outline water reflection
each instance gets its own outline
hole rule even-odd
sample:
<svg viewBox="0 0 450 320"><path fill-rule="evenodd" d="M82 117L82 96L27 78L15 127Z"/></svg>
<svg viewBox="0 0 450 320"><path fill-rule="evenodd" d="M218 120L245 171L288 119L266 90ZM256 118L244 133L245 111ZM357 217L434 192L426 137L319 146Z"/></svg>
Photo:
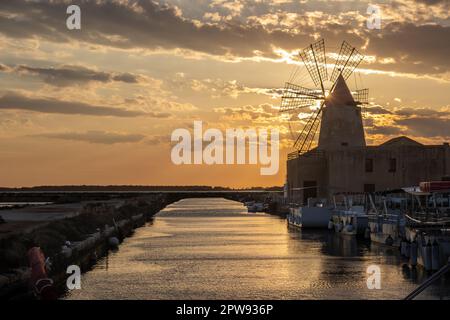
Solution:
<svg viewBox="0 0 450 320"><path fill-rule="evenodd" d="M155 216L153 223L137 230L134 236L125 240L118 251L101 261L94 269L83 276L82 289L68 294L67 299L368 299L401 299L415 288L421 278L418 272L402 268L404 262L395 250L373 246L366 242L360 242L350 238L340 238L331 232L315 230L301 230L288 227L284 219L264 214L248 214L242 204L224 199L185 199L170 206ZM368 290L366 268L372 264L380 265L382 273L382 290ZM423 298L439 298L439 292L431 290L423 293Z"/></svg>

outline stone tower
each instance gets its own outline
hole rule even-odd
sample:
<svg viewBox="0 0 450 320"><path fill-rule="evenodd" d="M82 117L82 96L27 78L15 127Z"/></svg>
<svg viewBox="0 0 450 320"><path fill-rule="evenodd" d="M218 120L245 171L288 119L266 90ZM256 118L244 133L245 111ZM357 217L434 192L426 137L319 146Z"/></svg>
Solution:
<svg viewBox="0 0 450 320"><path fill-rule="evenodd" d="M348 147L361 147L366 146L362 120L361 109L356 103L342 75L339 75L335 88L326 99L322 112L322 118L321 122L318 149L323 150L331 150L342 149Z"/></svg>

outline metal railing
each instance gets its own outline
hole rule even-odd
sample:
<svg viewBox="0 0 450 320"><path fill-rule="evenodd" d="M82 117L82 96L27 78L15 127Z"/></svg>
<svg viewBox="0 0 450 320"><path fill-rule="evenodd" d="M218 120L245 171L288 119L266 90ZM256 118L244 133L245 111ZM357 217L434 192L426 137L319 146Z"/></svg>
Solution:
<svg viewBox="0 0 450 320"><path fill-rule="evenodd" d="M289 153L287 158L288 160L292 160L297 158L301 156L304 157L315 157L319 158L324 156L325 155L325 151L315 149L317 150L311 150L307 152L303 153L301 153L298 151L293 152Z"/></svg>
<svg viewBox="0 0 450 320"><path fill-rule="evenodd" d="M435 273L432 275L427 279L407 296L403 299L406 300L411 300L413 299L422 292L426 289L433 283L437 280L444 276L449 270L450 272L450 257L447 263L447 264L440 269Z"/></svg>
<svg viewBox="0 0 450 320"><path fill-rule="evenodd" d="M288 160L292 160L297 158L299 157L299 153L300 152L297 151L289 153L287 158Z"/></svg>

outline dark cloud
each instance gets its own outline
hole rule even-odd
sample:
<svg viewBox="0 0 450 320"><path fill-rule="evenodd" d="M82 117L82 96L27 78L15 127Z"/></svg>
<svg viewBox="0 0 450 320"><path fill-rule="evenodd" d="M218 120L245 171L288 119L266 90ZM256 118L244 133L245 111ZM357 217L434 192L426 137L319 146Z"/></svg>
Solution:
<svg viewBox="0 0 450 320"><path fill-rule="evenodd" d="M114 81L118 81L128 83L135 83L139 82L138 76L131 73L121 73L113 76L112 78Z"/></svg>
<svg viewBox="0 0 450 320"><path fill-rule="evenodd" d="M134 111L109 107L92 105L84 103L65 101L47 98L31 98L15 93L7 93L0 97L0 110L9 109L26 110L45 113L52 113L73 115L76 114L81 115L104 116L129 117L133 117L145 115L156 116L160 116L160 114L150 114L138 111Z"/></svg>
<svg viewBox="0 0 450 320"><path fill-rule="evenodd" d="M363 108L363 111L370 114L392 114L392 112L381 106L377 105L378 106L367 106Z"/></svg>
<svg viewBox="0 0 450 320"><path fill-rule="evenodd" d="M43 134L35 135L35 137L39 137L57 139L79 141L102 144L107 144L128 143L139 142L143 140L146 136L139 134L131 134L119 133L100 131L88 131L86 132L74 132L52 133Z"/></svg>
<svg viewBox="0 0 450 320"><path fill-rule="evenodd" d="M57 86L69 86L75 84L86 84L90 82L100 82L105 83L115 81L130 83L136 83L139 81L139 77L130 73L110 73L91 69L81 66L71 66L49 67L45 68L41 67L33 67L24 65L20 65L13 68L8 69L20 73L34 75L42 78L46 83ZM0 71L2 71L1 66Z"/></svg>
<svg viewBox="0 0 450 320"><path fill-rule="evenodd" d="M305 27L302 33L295 33L288 30L279 30L269 31L260 25L243 25L236 22L231 22L224 26L208 24L199 24L180 16L175 8L167 5L159 5L151 1L134 1L127 3L123 1L78 1L82 11L82 29L78 31L69 31L65 26L65 20L60 17L66 11L67 3L60 1L51 1L1 0L0 5L0 12L15 14L13 15L0 15L0 32L7 36L17 38L30 38L37 37L56 42L70 42L74 40L79 40L99 45L104 45L127 49L132 48L166 49L183 48L217 55L254 56L256 50L267 56L272 54L271 45L288 49L301 47L314 39Z"/></svg>
<svg viewBox="0 0 450 320"><path fill-rule="evenodd" d="M421 3L429 5L436 5L445 4L449 4L449 0L415 0L415 2L420 3Z"/></svg>
<svg viewBox="0 0 450 320"><path fill-rule="evenodd" d="M415 108L406 107L402 108L395 111L395 114L402 116L414 116L431 117L431 116L435 117L446 116L450 116L449 112L441 111L429 108Z"/></svg>
<svg viewBox="0 0 450 320"><path fill-rule="evenodd" d="M443 118L427 117L411 117L413 118L399 119L395 120L396 124L406 126L409 134L416 136L429 137L443 137L450 138L450 119Z"/></svg>
<svg viewBox="0 0 450 320"><path fill-rule="evenodd" d="M387 125L379 126L374 125L374 126L366 128L367 133L372 134L391 135L397 135L402 134L403 131L402 128L401 128L394 126Z"/></svg>
<svg viewBox="0 0 450 320"><path fill-rule="evenodd" d="M168 134L169 135L164 135L148 137L144 142L149 145L156 146L154 145L164 144L169 145L171 144L170 135Z"/></svg>
<svg viewBox="0 0 450 320"><path fill-rule="evenodd" d="M383 112L384 108L380 106L372 107L380 110L380 112L368 112L369 117L364 120L367 133L371 134L394 135L409 135L414 137L431 138L439 138L450 139L450 113L444 109L438 110L427 108L415 108L405 107L386 112ZM385 115L387 119L379 118L375 118L370 116L371 114L378 115Z"/></svg>
<svg viewBox="0 0 450 320"><path fill-rule="evenodd" d="M392 23L383 27L380 33L374 32L368 33L369 42L367 48L366 53L376 55L380 57L391 57L395 59L395 63L386 65L380 64L373 65L379 69L392 70L415 73L438 74L450 71L450 63L448 58L450 54L450 27L441 26L437 24L417 25L410 23Z"/></svg>
<svg viewBox="0 0 450 320"><path fill-rule="evenodd" d="M88 43L126 49L136 48L157 49L169 49L182 48L215 55L227 55L237 57L251 57L258 55L269 57L277 57L272 50L277 47L287 50L299 49L314 41L313 35L317 34L326 39L329 44L337 46L340 41L345 40L358 47L368 44L365 53L381 58L386 57L394 58L396 63L390 64L375 63L373 67L385 70L434 74L439 74L450 70L450 40L450 27L434 24L415 25L411 23L397 22L382 25L382 30L368 30L363 22L353 19L348 19L344 22L335 19L323 20L317 19L317 23L297 24L290 26L264 26L257 19L252 22L236 19L226 22L214 23L202 23L185 17L173 6L161 4L148 0L126 1L77 1L82 10L82 29L74 31L66 30L64 16L67 5L66 1L46 1L2 0L0 6L0 33L17 39L28 38L38 38L60 43L64 42L69 43L77 40ZM302 11L295 20L307 19L306 11ZM354 9L365 15L366 5ZM333 7L339 16L342 8ZM347 12L352 12L351 8L356 4L350 3ZM439 1L423 1L434 5ZM281 15L288 12L275 12ZM129 78L123 75L118 78Z"/></svg>

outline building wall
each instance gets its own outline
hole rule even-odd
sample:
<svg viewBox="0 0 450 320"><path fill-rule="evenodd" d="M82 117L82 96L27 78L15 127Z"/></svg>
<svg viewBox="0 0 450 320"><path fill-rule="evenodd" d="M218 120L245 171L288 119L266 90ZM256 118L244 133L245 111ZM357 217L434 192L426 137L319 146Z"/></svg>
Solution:
<svg viewBox="0 0 450 320"><path fill-rule="evenodd" d="M329 152L328 157L329 177L330 191L339 192L364 192L364 184L375 184L375 191L380 191L418 185L422 181L440 180L444 176L449 174L446 163L448 163L448 153L445 146L398 146L389 148L377 147L371 147L339 152ZM366 159L373 159L373 172L366 172ZM389 167L390 159L396 159L396 168L395 172L389 172Z"/></svg>
<svg viewBox="0 0 450 320"><path fill-rule="evenodd" d="M324 153L318 155L308 156L304 155L292 160L288 160L287 165L287 170L288 196L290 202L302 204L303 200L304 190L294 190L304 187L304 181L317 181L317 193L318 197L327 197L327 192L326 187L328 184L328 175L327 160Z"/></svg>
<svg viewBox="0 0 450 320"><path fill-rule="evenodd" d="M444 163L446 174L446 176L449 176L450 174L450 148L449 143L444 143L444 145L443 145L445 152L444 150L445 156Z"/></svg>
<svg viewBox="0 0 450 320"><path fill-rule="evenodd" d="M445 176L450 176L450 149L447 144L435 146L421 146L399 145L353 148L324 152L324 157L308 157L304 155L296 159L288 161L288 179L289 195L300 204L304 193L292 189L302 187L305 180L313 180L318 182L319 190L319 197L331 197L334 193L343 192L364 192L364 184L375 185L375 191L380 191L418 185L422 181L440 180ZM367 158L372 159L373 167L373 172L366 172L366 162ZM389 172L390 164L390 159L396 159L396 172Z"/></svg>

